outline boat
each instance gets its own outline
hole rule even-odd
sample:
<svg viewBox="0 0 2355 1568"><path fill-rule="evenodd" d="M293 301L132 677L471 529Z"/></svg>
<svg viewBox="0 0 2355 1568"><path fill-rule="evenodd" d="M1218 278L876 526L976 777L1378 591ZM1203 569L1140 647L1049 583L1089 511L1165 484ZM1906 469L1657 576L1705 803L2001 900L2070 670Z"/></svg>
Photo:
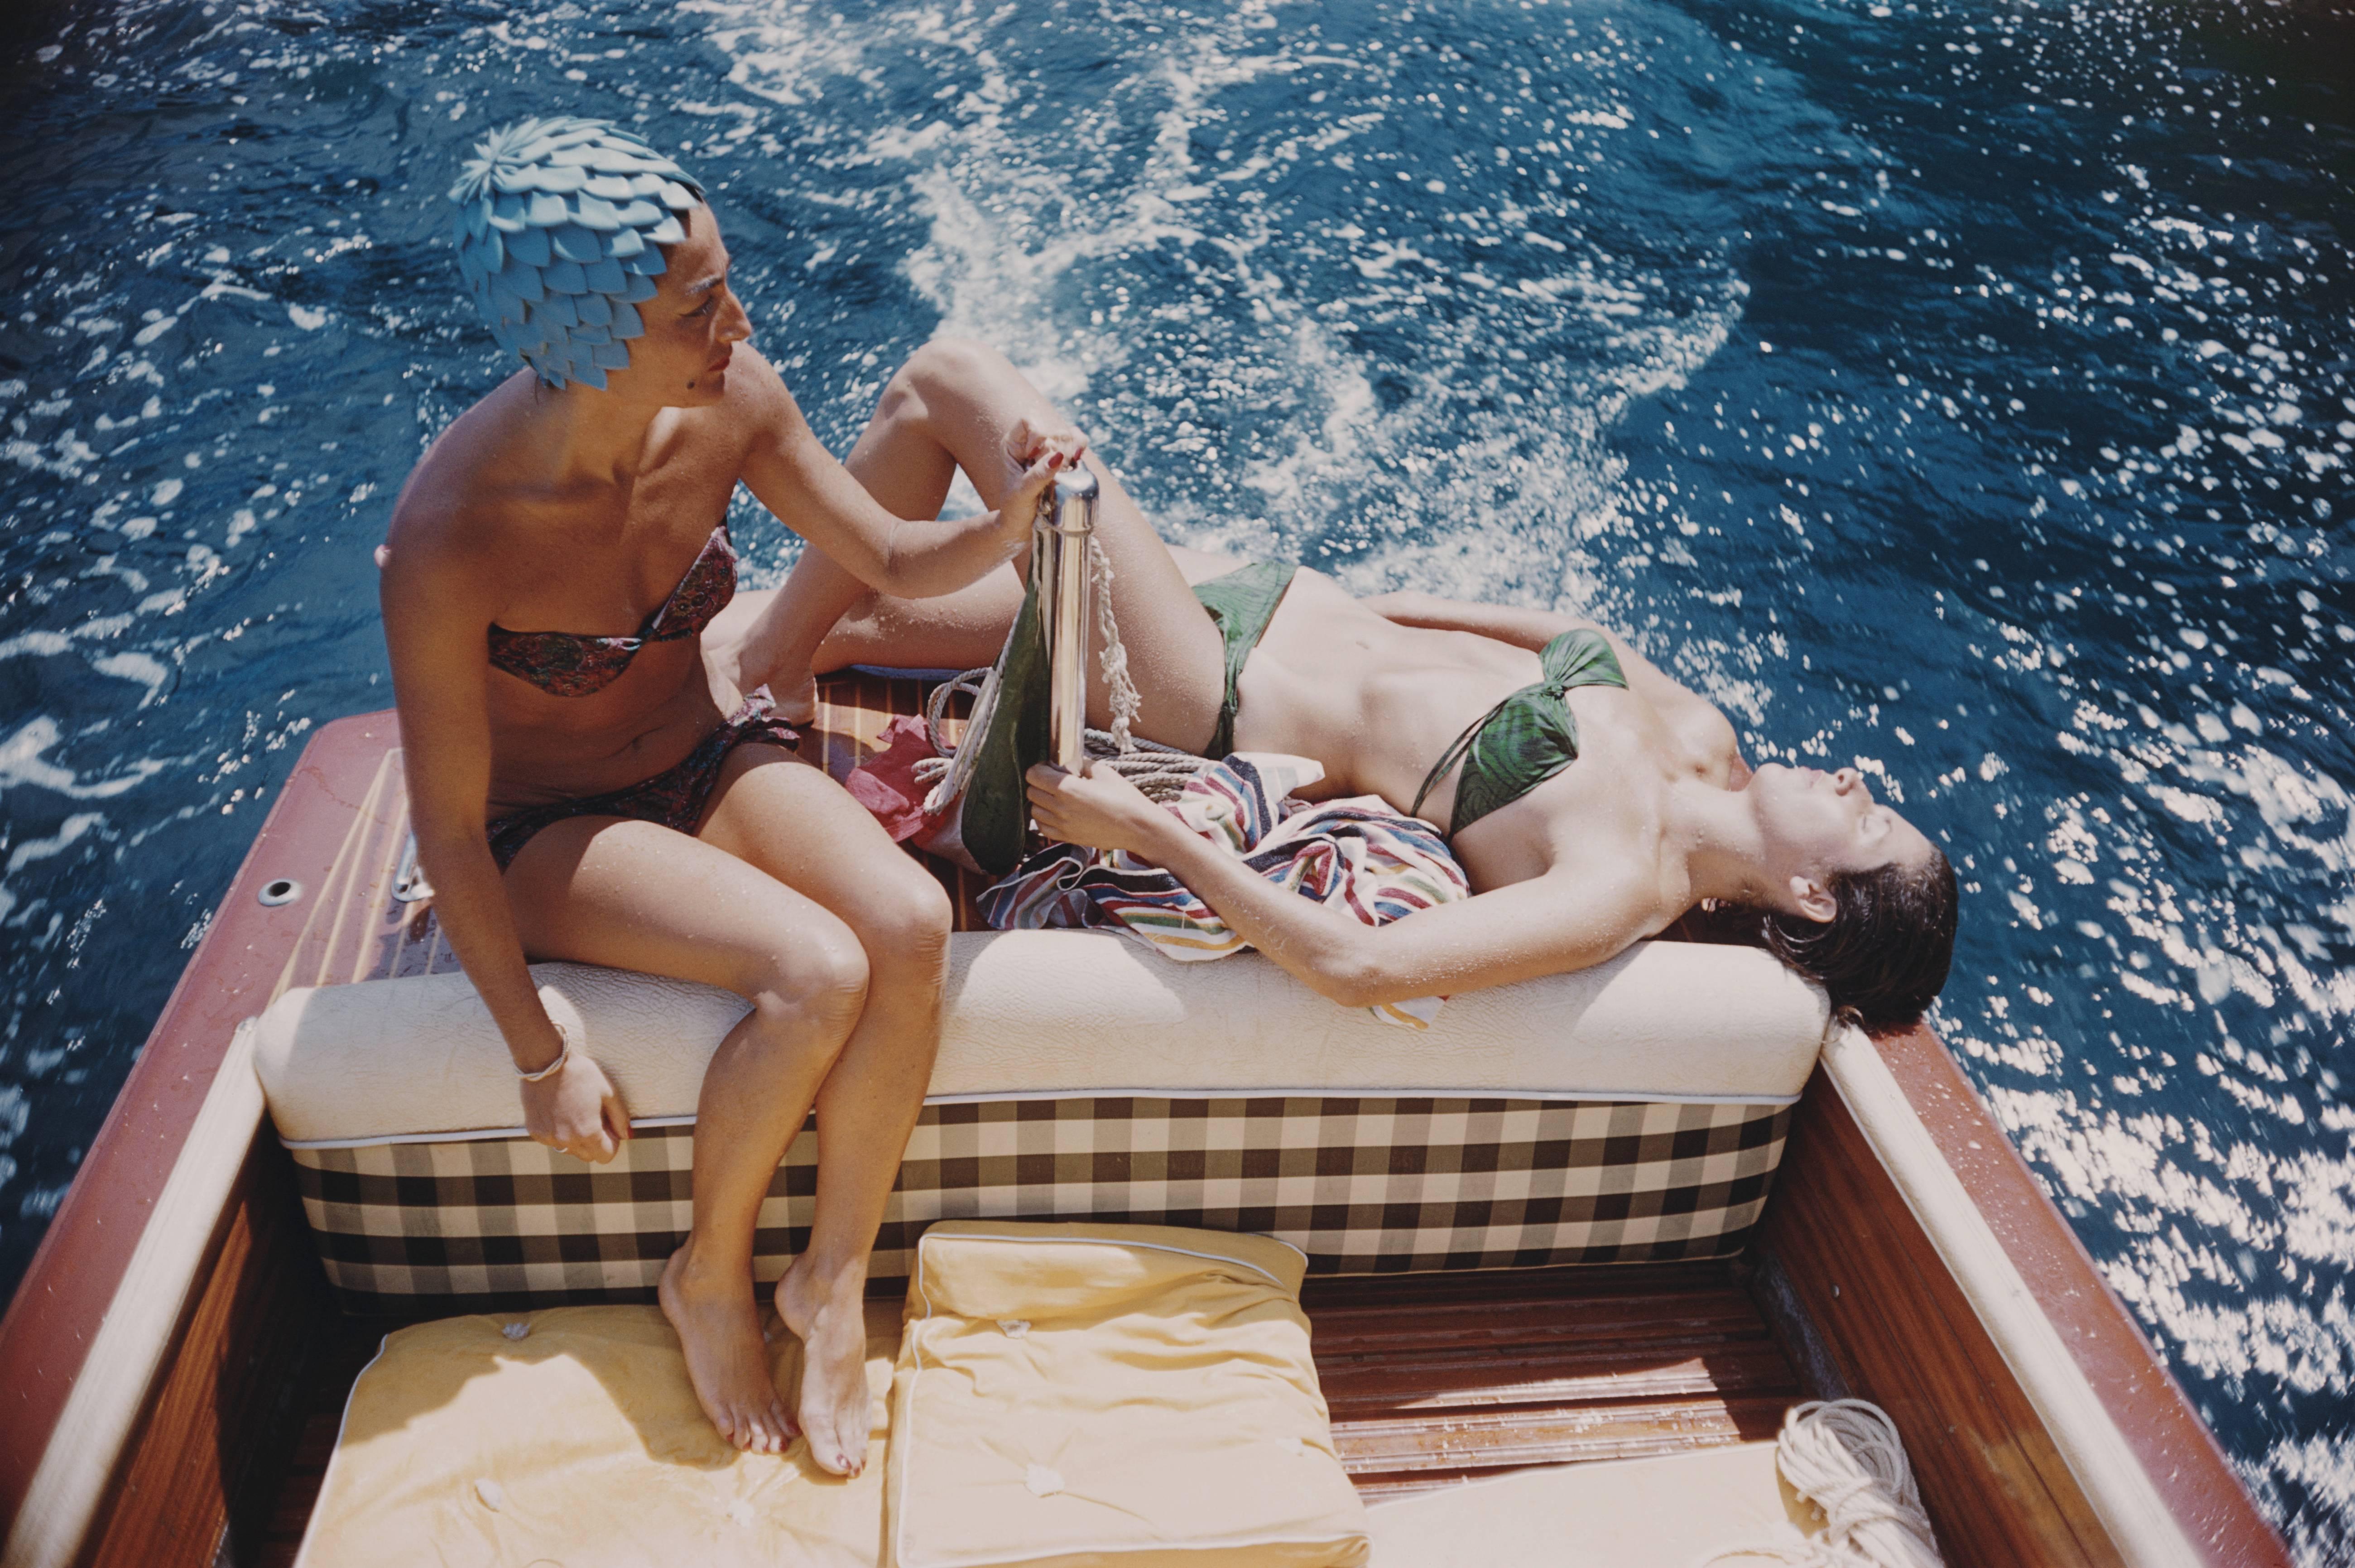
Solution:
<svg viewBox="0 0 2355 1568"><path fill-rule="evenodd" d="M1377 1504L1501 1476L1770 1441L1798 1401L1854 1396L1877 1403L1897 1425L1946 1561L1957 1564L2286 1564L2291 1560L2186 1397L1930 1028L1876 1039L1819 1022L1797 1088L1764 1118L1781 1157L1725 1241L1629 1261L1436 1260L1436 1266L1320 1269L1303 1293L1337 1449L1362 1497ZM7 1565L289 1563L298 1552L351 1385L389 1327L460 1309L428 1294L403 1297L323 1268L312 1225L327 1139L281 1138L255 1067L257 1021L374 984L453 983L408 843L397 716L388 710L330 722L308 744L206 931L0 1324L0 1502ZM920 710L920 684L868 671L828 678L805 752L840 776L893 716ZM974 880L935 862L972 931ZM1292 983L1250 955L1227 962L1262 988ZM1686 963L1696 944L1659 942L1636 965Z"/></svg>

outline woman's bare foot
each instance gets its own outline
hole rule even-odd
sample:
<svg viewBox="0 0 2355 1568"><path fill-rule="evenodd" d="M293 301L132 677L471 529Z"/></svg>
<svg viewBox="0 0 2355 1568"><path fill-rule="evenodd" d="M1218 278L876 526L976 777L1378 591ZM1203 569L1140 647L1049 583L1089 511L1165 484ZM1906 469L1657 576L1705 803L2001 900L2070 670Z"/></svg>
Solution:
<svg viewBox="0 0 2355 1568"><path fill-rule="evenodd" d="M852 1477L860 1473L868 1453L871 1424L870 1397L867 1375L863 1266L846 1269L830 1280L820 1277L805 1257L796 1259L775 1286L775 1305L787 1328L804 1341L798 1413L814 1461L831 1473Z"/></svg>
<svg viewBox="0 0 2355 1568"><path fill-rule="evenodd" d="M691 1264L685 1245L672 1255L658 1284L658 1299L664 1314L679 1336L693 1388L704 1413L724 1439L747 1453L782 1454L795 1434L770 1372L749 1270L725 1278L709 1277Z"/></svg>

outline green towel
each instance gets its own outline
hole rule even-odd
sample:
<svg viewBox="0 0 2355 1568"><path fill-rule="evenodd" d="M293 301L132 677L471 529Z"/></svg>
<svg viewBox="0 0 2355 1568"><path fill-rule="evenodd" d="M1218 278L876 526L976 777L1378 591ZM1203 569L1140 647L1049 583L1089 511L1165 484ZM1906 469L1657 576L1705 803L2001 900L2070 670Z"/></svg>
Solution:
<svg viewBox="0 0 2355 1568"><path fill-rule="evenodd" d="M1029 767L1050 759L1050 669L1034 584L1028 587L996 670L997 695L986 730L977 736L969 733L962 744L980 748L960 804L960 837L967 854L982 870L996 878L1012 869L1023 858L1028 820L1025 776Z"/></svg>

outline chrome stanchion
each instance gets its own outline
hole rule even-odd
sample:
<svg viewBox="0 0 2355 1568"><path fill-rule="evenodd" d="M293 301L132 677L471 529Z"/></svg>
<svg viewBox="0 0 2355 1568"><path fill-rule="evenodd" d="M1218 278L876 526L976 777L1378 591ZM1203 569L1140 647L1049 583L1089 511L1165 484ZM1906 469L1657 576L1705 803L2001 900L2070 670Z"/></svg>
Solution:
<svg viewBox="0 0 2355 1568"><path fill-rule="evenodd" d="M1031 571L1047 650L1050 673L1050 731L1052 761L1066 771L1077 771L1083 758L1087 689L1086 665L1091 634L1089 551L1099 487L1095 475L1083 466L1060 472L1042 500L1034 526Z"/></svg>

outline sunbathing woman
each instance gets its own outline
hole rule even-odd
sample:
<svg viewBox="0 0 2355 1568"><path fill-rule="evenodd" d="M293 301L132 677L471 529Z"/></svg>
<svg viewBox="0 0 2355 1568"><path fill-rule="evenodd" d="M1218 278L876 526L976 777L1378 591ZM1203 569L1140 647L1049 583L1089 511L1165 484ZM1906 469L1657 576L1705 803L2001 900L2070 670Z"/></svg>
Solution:
<svg viewBox="0 0 2355 1568"><path fill-rule="evenodd" d="M1325 795L1374 795L1444 827L1476 895L1373 929L1273 887L1184 828L1107 769L1079 776L1034 768L1028 795L1040 829L1064 842L1132 851L1176 873L1247 940L1316 990L1352 1007L1465 990L1601 964L1703 903L1755 912L1763 940L1790 965L1825 985L1835 1006L1875 1029L1913 1022L1945 983L1955 925L1955 879L1944 855L1848 769L1742 768L1725 717L1598 626L1563 614L1396 594L1361 603L1321 573L1167 549L1098 458L1087 458L1104 484L1097 531L1114 569L1114 610L1144 701L1140 735L1215 757L1232 750L1294 752L1323 764ZM929 516L961 464L987 505L1013 484L1007 438L1070 428L1003 357L975 346L938 342L918 354L892 382L868 438L892 453L893 508ZM824 670L856 662L963 668L994 659L1020 599L1011 570L950 597L911 604L872 592L813 550L780 593L792 606L769 621L781 634L843 619L813 648L782 643L751 656L787 683L798 665Z"/></svg>
<svg viewBox="0 0 2355 1568"><path fill-rule="evenodd" d="M866 1262L930 1074L950 915L943 891L821 771L796 759L789 730L705 634L735 592L735 556L723 518L738 483L867 583L905 596L954 590L1010 559L1056 464L1050 454L999 488L1007 511L949 524L902 522L859 484L870 458L854 451L847 473L819 444L773 369L753 352L717 224L693 179L634 135L593 121L527 121L491 136L457 185L460 262L502 346L527 363L435 440L405 485L378 560L418 848L442 929L503 1032L519 1073L524 1123L538 1142L602 1163L631 1135L623 1097L580 1040L564 1038L537 996L526 958L573 960L687 978L734 990L751 1006L710 1061L698 1108L691 1233L666 1266L658 1291L707 1415L741 1449L781 1452L794 1433L769 1371L751 1275L754 1219L781 1158L815 1103L820 1115L816 1212L811 1243L777 1284L774 1306L805 1348L797 1416L818 1464L843 1474L863 1464L869 1428L862 1305Z"/></svg>

